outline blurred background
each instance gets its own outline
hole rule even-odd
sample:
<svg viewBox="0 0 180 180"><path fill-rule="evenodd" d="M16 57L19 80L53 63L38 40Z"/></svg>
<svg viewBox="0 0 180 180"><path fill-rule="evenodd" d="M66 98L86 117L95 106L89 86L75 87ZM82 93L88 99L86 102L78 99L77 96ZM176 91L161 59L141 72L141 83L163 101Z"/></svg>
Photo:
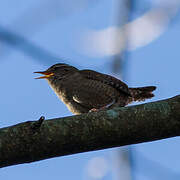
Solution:
<svg viewBox="0 0 180 180"><path fill-rule="evenodd" d="M17 0L13 1L9 0L2 0L0 8L0 72L1 88L0 99L1 115L0 128L29 120L36 120L42 115L47 118L52 118L72 115L67 109L65 105L58 99L45 80L35 80L33 72L43 70L56 63L68 63L81 69L87 68L110 74L125 81L131 87L154 85L158 87L155 93L156 97L146 102L168 98L180 94L179 74L180 60L180 0L71 0L25 0ZM118 148L109 149L55 158L41 161L33 163L13 166L0 169L0 180L25 180L40 179L47 180L51 179L96 180L152 180L161 179L166 180L173 179L180 179L180 165L179 158L180 138L172 138L170 139Z"/></svg>

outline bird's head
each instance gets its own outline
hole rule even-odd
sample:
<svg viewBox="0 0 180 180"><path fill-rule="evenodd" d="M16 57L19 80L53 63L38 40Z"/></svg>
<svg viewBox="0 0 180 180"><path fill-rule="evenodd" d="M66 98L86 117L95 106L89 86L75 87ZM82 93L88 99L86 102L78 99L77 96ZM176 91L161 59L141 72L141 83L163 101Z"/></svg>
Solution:
<svg viewBox="0 0 180 180"><path fill-rule="evenodd" d="M35 73L39 73L45 75L34 79L46 79L50 80L55 78L60 79L61 79L67 76L67 75L71 75L73 72L77 72L78 69L74 67L67 64L60 63L56 64L48 68L47 70L43 71L33 72Z"/></svg>

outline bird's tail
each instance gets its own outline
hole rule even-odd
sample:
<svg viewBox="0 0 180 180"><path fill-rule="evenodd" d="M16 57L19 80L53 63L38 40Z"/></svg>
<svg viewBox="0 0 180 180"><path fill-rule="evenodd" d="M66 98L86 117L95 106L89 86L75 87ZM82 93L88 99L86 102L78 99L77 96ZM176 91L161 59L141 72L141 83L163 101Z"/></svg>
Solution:
<svg viewBox="0 0 180 180"><path fill-rule="evenodd" d="M133 101L144 101L145 99L149 99L155 96L154 95L152 92L157 88L154 86L147 86L145 87L133 88L129 88L129 90L131 94L132 97L130 101L132 102Z"/></svg>

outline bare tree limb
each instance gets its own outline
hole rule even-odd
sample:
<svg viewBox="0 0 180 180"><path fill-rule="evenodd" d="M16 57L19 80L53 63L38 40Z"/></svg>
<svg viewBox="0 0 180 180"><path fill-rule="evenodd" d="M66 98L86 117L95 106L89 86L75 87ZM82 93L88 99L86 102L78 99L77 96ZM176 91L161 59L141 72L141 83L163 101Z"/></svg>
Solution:
<svg viewBox="0 0 180 180"><path fill-rule="evenodd" d="M43 121L43 117L36 123L36 121L29 121L12 126L0 129L0 167L8 166L23 163L27 163L49 158L77 153L114 147L157 140L176 136L180 136L180 95L172 98L160 101L133 106L111 109L111 110L96 112L74 116ZM39 125L38 128L32 128L34 123Z"/></svg>

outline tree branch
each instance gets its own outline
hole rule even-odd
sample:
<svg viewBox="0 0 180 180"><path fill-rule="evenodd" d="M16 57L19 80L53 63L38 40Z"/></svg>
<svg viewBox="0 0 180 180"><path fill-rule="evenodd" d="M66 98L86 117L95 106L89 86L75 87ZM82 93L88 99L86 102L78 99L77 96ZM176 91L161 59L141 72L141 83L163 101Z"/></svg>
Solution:
<svg viewBox="0 0 180 180"><path fill-rule="evenodd" d="M29 121L12 126L0 129L0 167L8 166L23 163L27 163L44 159L60 156L83 152L126 145L162 139L180 135L180 95L172 98L160 101L133 106L111 109L111 110L96 112L74 116L43 121L44 117L41 117L39 121Z"/></svg>

